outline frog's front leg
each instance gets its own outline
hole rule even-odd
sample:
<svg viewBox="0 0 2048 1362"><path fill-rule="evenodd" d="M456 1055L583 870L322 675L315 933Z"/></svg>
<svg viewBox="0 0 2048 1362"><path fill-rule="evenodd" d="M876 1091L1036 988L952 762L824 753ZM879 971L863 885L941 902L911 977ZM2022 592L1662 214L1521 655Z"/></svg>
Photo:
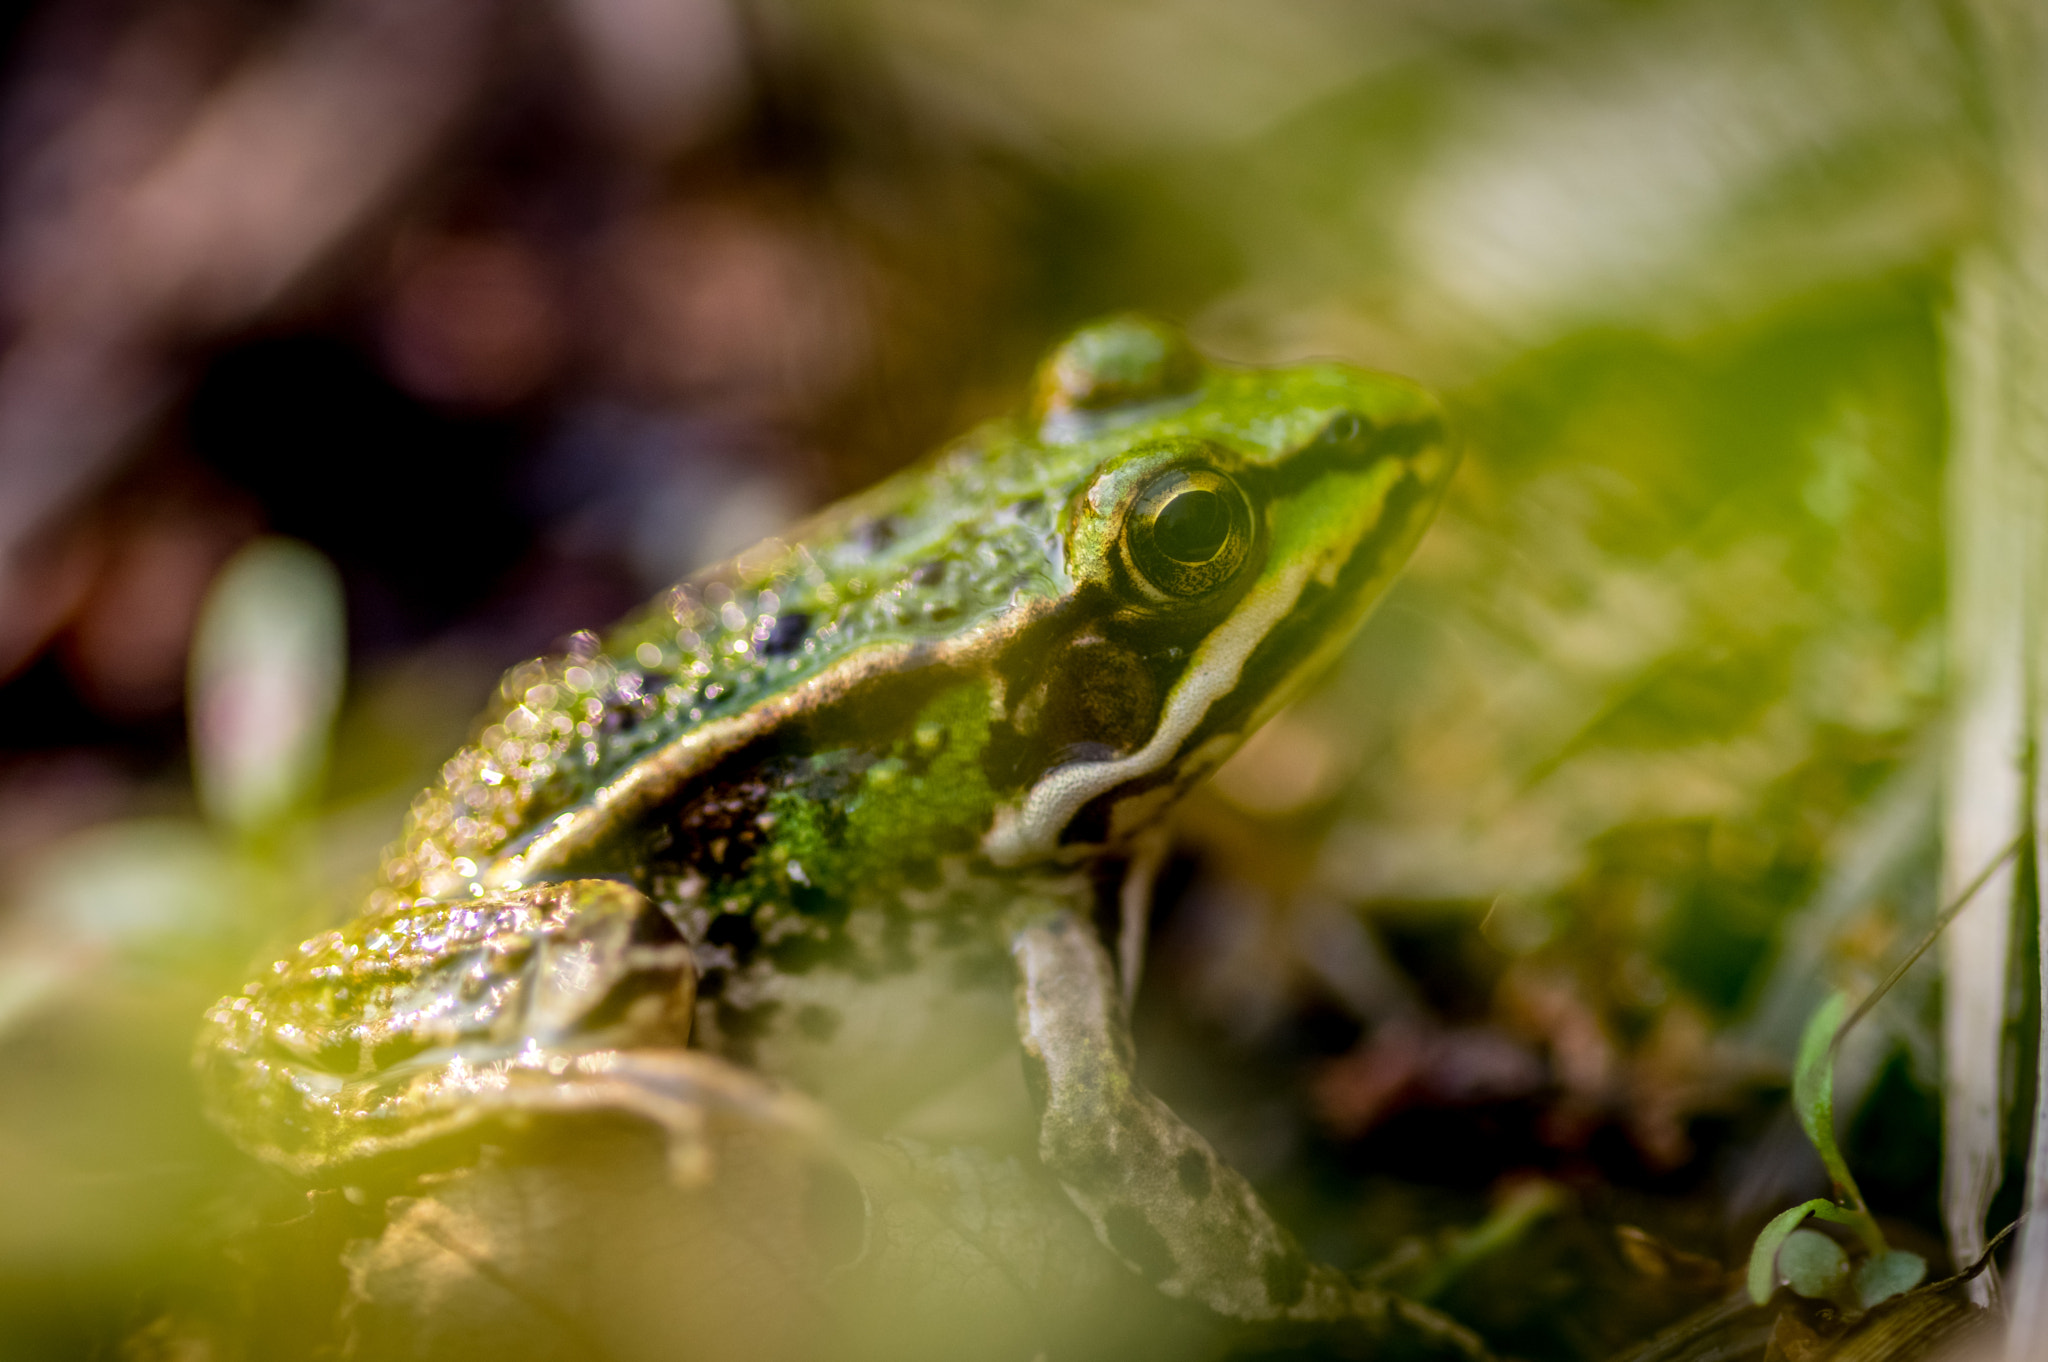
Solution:
<svg viewBox="0 0 2048 1362"><path fill-rule="evenodd" d="M1133 1047L1121 1008L1117 974L1094 930L1069 911L1051 911L1027 920L1012 936L1012 953L1020 972L1019 1021L1030 1085L1040 1110L1039 1156L1110 1249L1169 1296L1197 1301L1226 1317L1249 1322L1352 1325L1377 1338L1397 1335L1472 1357L1486 1352L1472 1334L1432 1310L1358 1284L1337 1268L1311 1260L1293 1236L1275 1221L1253 1188L1206 1141L1135 1079Z"/></svg>
<svg viewBox="0 0 2048 1362"><path fill-rule="evenodd" d="M257 983L211 1009L197 1058L213 1114L264 1157L305 1174L324 1174L346 1164L422 1146L495 1119L548 1112L619 1111L650 1119L665 1130L677 1172L687 1178L705 1171L704 1121L708 1111L725 1110L762 1126L817 1139L827 1124L813 1105L713 1056L683 1049L696 976L689 950L653 904L631 887L608 880L576 880L450 902L419 901L400 905L307 941Z"/></svg>

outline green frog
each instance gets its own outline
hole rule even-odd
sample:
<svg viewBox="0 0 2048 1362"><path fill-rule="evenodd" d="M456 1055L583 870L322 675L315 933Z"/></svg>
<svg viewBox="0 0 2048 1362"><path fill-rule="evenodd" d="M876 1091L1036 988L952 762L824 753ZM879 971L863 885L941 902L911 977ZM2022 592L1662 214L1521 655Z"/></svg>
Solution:
<svg viewBox="0 0 2048 1362"><path fill-rule="evenodd" d="M1313 1261L1209 1143L1138 1082L1126 1017L1142 934L1146 832L1345 645L1430 522L1456 460L1438 403L1410 382L1329 362L1262 371L1208 363L1165 324L1123 316L1078 331L1043 362L1030 404L777 538L671 588L626 622L507 672L468 743L416 799L360 918L309 940L208 1013L197 1059L214 1116L249 1151L303 1175L327 1176L505 1118L603 1109L657 1121L687 1166L706 1110L730 1109L790 1128L899 1129L938 1094L996 1066L1021 1078L1036 1155L1109 1252L1164 1293L1245 1322L1394 1321L1461 1343L1457 1327Z"/></svg>

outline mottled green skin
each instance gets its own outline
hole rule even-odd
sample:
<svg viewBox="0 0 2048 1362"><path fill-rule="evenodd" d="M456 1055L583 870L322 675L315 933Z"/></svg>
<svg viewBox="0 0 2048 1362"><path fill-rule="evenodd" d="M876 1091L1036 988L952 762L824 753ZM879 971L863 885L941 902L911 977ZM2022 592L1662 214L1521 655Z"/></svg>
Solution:
<svg viewBox="0 0 2048 1362"><path fill-rule="evenodd" d="M937 642L989 623L1023 603L1069 601L1080 593L1068 560L1101 557L1100 543L1063 544L1070 502L1091 473L1135 445L1169 436L1196 436L1240 448L1280 452L1304 446L1340 412L1355 412L1375 427L1408 429L1435 421L1434 407L1410 384L1333 365L1274 371L1216 370L1182 408L1059 444L1044 441L1029 419L998 421L797 529L674 589L601 640L584 636L572 656L528 662L508 673L476 741L444 766L443 781L416 799L401 846L385 860L384 879L392 895L461 893L474 875L450 869L461 858L479 866L518 835L576 802L679 730L735 713L820 674L859 649L880 642ZM861 714L849 746L872 748L882 736L872 714ZM777 626L800 614L809 624L794 641L776 639ZM962 810L961 826L977 833L986 808Z"/></svg>
<svg viewBox="0 0 2048 1362"><path fill-rule="evenodd" d="M1080 334L1049 359L1027 412L993 423L792 532L676 587L611 632L509 672L471 742L417 799L361 920L311 941L210 1013L199 1060L217 1118L253 1152L311 1174L424 1142L499 1112L620 1105L663 1119L652 1079L622 1089L617 1075L683 1045L814 1094L855 1127L879 1131L1016 1045L1024 1027L1049 1165L1118 1254L1150 1271L1116 1236L1131 1214L1161 1225L1208 1223L1164 1208L1099 1207L1057 1151L1088 1143L1061 1113L1104 1108L1062 1099L1060 1083L1136 1089L1099 1066L1128 1049L1118 1008L1073 1004L1094 1021L1017 1009L1019 972L1043 999L1096 997L1064 973L1099 971L1101 946L1031 933L1050 916L1086 922L1099 889L1096 863L1220 761L1350 634L1422 533L1452 465L1435 403L1407 382L1331 364L1259 372L1209 367L1156 324L1121 318ZM1137 501L1164 473L1214 473L1241 498L1243 532L1185 577L1153 576ZM1227 1227L1176 1231L1181 1260L1285 1254ZM1115 1107L1136 1124L1169 1122L1130 1148L1207 1148L1150 1098ZM1161 1284L1242 1314L1232 1288ZM1247 1187L1243 1215L1279 1236Z"/></svg>

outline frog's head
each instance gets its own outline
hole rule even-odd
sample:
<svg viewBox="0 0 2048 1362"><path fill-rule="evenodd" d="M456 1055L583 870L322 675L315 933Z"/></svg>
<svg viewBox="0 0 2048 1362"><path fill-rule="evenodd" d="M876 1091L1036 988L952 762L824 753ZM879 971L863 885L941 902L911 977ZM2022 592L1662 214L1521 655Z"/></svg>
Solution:
<svg viewBox="0 0 2048 1362"><path fill-rule="evenodd" d="M1433 514L1456 461L1438 404L1410 382L1329 362L1262 371L1206 366L1171 328L1126 316L1075 334L1045 362L1021 450L1065 497L1058 530L1065 588L1058 604L1005 663L1015 779L983 846L1001 864L1068 856L1124 838L1215 768L1344 646L1410 553Z"/></svg>

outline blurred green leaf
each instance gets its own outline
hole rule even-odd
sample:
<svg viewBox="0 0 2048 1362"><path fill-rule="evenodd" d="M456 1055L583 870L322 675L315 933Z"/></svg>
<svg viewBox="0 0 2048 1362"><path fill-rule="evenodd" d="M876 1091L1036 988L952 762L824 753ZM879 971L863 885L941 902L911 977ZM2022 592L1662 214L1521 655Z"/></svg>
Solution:
<svg viewBox="0 0 2048 1362"><path fill-rule="evenodd" d="M246 921L247 906L258 893L248 866L228 853L203 826L182 820L141 819L89 828L50 846L13 888L14 914L0 943L0 1034L4 1034L98 967L118 961L161 967L204 958Z"/></svg>
<svg viewBox="0 0 2048 1362"><path fill-rule="evenodd" d="M343 596L335 570L319 552L295 541L267 537L245 547L222 570L204 601L193 644L190 683L193 764L200 800L210 820L244 835L261 834L309 800L324 770L345 667Z"/></svg>

